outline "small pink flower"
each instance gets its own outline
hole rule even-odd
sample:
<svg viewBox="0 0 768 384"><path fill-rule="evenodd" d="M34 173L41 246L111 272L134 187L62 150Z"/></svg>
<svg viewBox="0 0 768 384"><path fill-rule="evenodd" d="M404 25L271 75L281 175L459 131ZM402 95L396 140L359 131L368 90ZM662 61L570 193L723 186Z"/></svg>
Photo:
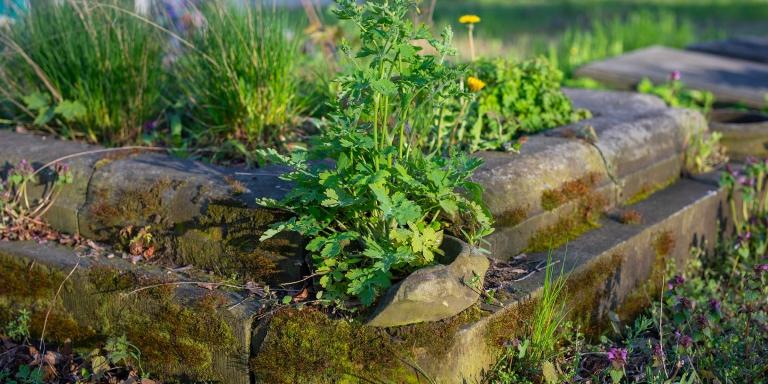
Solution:
<svg viewBox="0 0 768 384"><path fill-rule="evenodd" d="M616 369L621 369L626 365L627 361L627 349L621 348L611 347L607 354L608 359L611 363Z"/></svg>
<svg viewBox="0 0 768 384"><path fill-rule="evenodd" d="M681 72L677 70L673 70L669 75L669 79L672 81L679 81L681 78Z"/></svg>
<svg viewBox="0 0 768 384"><path fill-rule="evenodd" d="M759 274L768 272L768 264L759 264L754 267L755 272Z"/></svg>

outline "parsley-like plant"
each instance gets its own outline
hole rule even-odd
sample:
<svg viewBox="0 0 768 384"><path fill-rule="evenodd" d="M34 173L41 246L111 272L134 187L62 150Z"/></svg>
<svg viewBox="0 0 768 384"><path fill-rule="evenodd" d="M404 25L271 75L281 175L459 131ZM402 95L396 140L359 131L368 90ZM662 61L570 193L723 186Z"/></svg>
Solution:
<svg viewBox="0 0 768 384"><path fill-rule="evenodd" d="M432 145L416 134L441 129L441 103L453 100L460 92L464 68L445 65L444 60L450 52L451 31L445 30L441 40L433 38L426 27L413 25L408 13L416 10L413 0L368 1L361 5L352 0L337 0L336 14L340 19L352 21L360 29L360 48L356 53L343 43L342 49L350 63L351 70L337 79L340 90L328 125L310 151L297 151L288 156L270 150L262 152L273 161L292 167L282 178L293 183L293 188L282 201L262 200L262 204L289 210L295 217L274 225L261 239L269 238L282 231L295 231L310 239L306 249L311 252L313 272L319 276L319 298L330 303L342 304L353 297L368 307L393 282L420 268L437 263L442 253L439 248L446 230L473 243L492 232L491 219L481 203L482 188L469 180L482 161L459 152L443 158L439 149L445 147L436 133ZM426 42L436 54L423 54L416 41Z"/></svg>

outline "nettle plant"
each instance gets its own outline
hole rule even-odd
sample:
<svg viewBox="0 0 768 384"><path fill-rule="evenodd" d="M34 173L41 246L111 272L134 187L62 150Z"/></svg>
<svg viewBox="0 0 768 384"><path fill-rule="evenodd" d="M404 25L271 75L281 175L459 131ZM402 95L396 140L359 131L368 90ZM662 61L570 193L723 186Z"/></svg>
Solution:
<svg viewBox="0 0 768 384"><path fill-rule="evenodd" d="M443 147L438 141L434 147L414 135L427 129L440 130L440 101L460 90L463 69L445 65L444 59L450 52L450 31L443 32L442 40L434 39L426 28L413 26L409 13L417 8L412 0L368 1L361 5L351 0L338 0L336 13L340 19L352 21L360 29L360 49L354 53L347 45L343 49L352 69L337 80L340 92L328 125L310 151L297 151L286 157L273 150L261 152L272 160L293 168L283 178L293 183L293 189L282 201L262 200L261 204L291 211L295 217L274 225L261 239L267 239L283 231L295 231L310 239L306 249L311 252L313 273L319 276L318 299L339 305L354 297L367 307L394 281L404 277L414 270L437 263L443 252L439 248L446 232L460 236L473 244L492 232L491 219L481 202L482 188L468 179L481 164L481 160L457 152L444 158L440 151L427 149ZM416 41L426 42L437 55L420 54Z"/></svg>

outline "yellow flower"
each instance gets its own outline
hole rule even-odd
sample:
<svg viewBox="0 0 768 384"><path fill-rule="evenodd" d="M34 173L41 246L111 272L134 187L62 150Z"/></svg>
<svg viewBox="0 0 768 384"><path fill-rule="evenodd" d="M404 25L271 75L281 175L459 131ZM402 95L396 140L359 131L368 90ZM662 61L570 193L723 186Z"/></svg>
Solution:
<svg viewBox="0 0 768 384"><path fill-rule="evenodd" d="M459 22L463 24L475 24L480 22L481 21L480 17L476 15L468 14L469 15L464 15L459 18Z"/></svg>
<svg viewBox="0 0 768 384"><path fill-rule="evenodd" d="M487 84L478 78L473 76L471 76L467 79L467 83L470 90L474 92L478 92L483 89L486 85Z"/></svg>

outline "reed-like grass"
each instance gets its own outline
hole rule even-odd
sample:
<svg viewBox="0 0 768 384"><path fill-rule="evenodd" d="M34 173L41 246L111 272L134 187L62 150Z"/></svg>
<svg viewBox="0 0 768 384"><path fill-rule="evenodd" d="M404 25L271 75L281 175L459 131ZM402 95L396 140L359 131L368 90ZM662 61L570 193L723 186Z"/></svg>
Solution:
<svg viewBox="0 0 768 384"><path fill-rule="evenodd" d="M222 1L210 1L201 10L206 19L206 27L189 39L195 48L190 50L176 63L175 76L189 110L191 121L190 128L209 144L217 144L236 141L250 149L256 146L268 146L285 140L289 127L301 108L298 96L298 64L300 60L299 39L292 36L295 32L286 16L270 7L262 7L258 5L235 5Z"/></svg>
<svg viewBox="0 0 768 384"><path fill-rule="evenodd" d="M2 50L0 61L0 90L6 105L13 106L4 110L4 117L18 121L33 121L40 112L23 101L25 97L35 93L46 95L53 107L64 102L76 102L84 107L84 112L66 122L56 119L46 122L47 128L61 135L107 144L123 144L136 141L140 137L144 123L160 118L166 106L162 95L167 77L162 67L164 38L160 30L151 26L149 21L133 14L133 2L124 0L68 0L64 1L41 0L32 2L29 10L9 28L0 31L0 46Z"/></svg>

